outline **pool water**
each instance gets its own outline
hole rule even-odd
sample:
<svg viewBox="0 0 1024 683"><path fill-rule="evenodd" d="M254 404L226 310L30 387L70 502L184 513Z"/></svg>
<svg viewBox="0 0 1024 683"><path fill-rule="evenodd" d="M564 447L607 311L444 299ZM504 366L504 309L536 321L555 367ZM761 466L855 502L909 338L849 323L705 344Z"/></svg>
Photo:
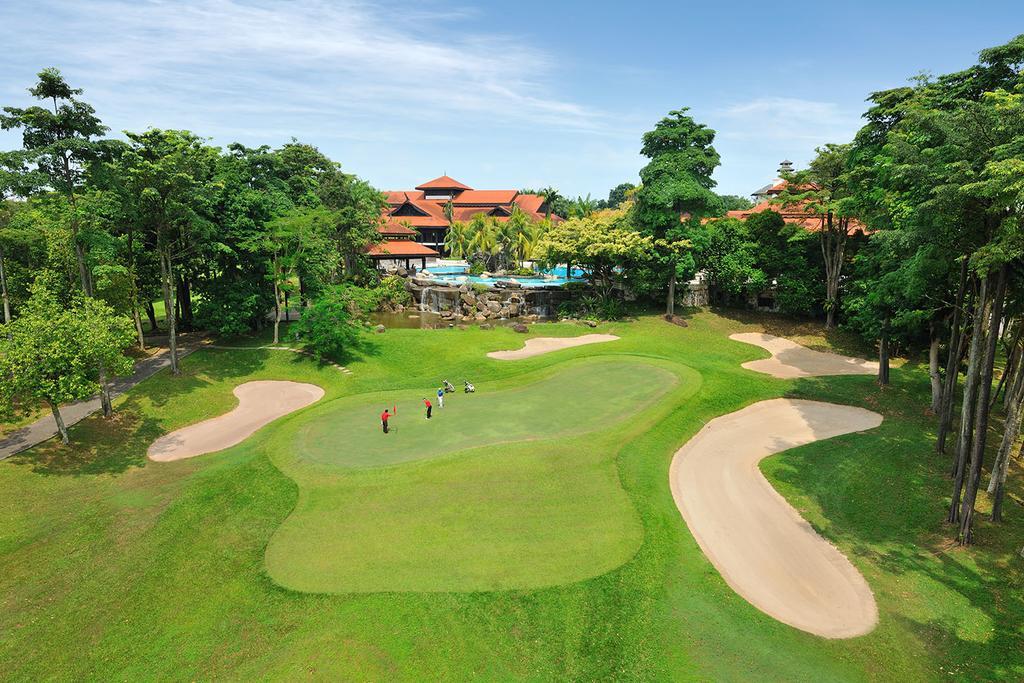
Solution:
<svg viewBox="0 0 1024 683"><path fill-rule="evenodd" d="M419 277L431 280L440 284L455 286L466 284L482 284L492 286L498 281L505 281L516 280L523 288L538 287L557 287L569 282L582 282L584 274L582 270L574 268L571 275L567 278L565 266L558 267L543 271L534 276L507 276L486 278L469 274L467 266L440 266L424 269L419 272ZM549 275L554 277L544 277Z"/></svg>

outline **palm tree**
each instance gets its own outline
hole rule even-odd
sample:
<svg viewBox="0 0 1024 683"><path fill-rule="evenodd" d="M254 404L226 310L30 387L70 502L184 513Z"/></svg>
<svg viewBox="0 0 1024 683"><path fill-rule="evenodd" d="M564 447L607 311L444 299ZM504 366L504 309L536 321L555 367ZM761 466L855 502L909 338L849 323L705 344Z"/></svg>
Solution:
<svg viewBox="0 0 1024 683"><path fill-rule="evenodd" d="M538 194L544 197L544 201L546 206L546 218L550 220L552 214L555 208L556 203L560 203L564 201L564 197L553 187L549 186L538 191Z"/></svg>
<svg viewBox="0 0 1024 683"><path fill-rule="evenodd" d="M599 202L591 197L590 193L585 197L579 196L574 200L571 201L570 208L570 212L573 217L584 218L592 214L599 207Z"/></svg>
<svg viewBox="0 0 1024 683"><path fill-rule="evenodd" d="M470 250L474 256L478 255L482 256L488 269L494 269L494 258L501 251L495 221L491 218L481 213L473 216L469 225L470 237Z"/></svg>
<svg viewBox="0 0 1024 683"><path fill-rule="evenodd" d="M470 227L465 223L460 221L456 221L451 223L444 239L444 245L452 258L461 259L467 258L470 252L471 240Z"/></svg>
<svg viewBox="0 0 1024 683"><path fill-rule="evenodd" d="M509 259L517 268L521 268L533 236L533 223L529 218L519 207L515 205L509 218L504 225L504 231L507 235Z"/></svg>

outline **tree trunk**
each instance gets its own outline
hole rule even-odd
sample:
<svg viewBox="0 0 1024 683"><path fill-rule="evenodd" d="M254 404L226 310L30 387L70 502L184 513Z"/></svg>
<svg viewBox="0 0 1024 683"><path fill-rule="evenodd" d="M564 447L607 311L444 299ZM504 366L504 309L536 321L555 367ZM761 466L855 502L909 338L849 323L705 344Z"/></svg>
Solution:
<svg viewBox="0 0 1024 683"><path fill-rule="evenodd" d="M950 336L946 369L945 384L943 391L936 449L940 453L945 452L945 445L952 419L955 392L958 378L965 333L962 322L968 277L968 263L965 257L962 262L957 294L954 304L953 315L950 331Z"/></svg>
<svg viewBox="0 0 1024 683"><path fill-rule="evenodd" d="M988 277L981 281L975 302L970 351L961 408L961 418L957 443L955 461L953 469L953 492L947 519L948 523L957 523L960 518L960 503L964 480L964 475L973 433L975 413L975 394L978 387L981 359L981 348L984 342L982 333L988 308Z"/></svg>
<svg viewBox="0 0 1024 683"><path fill-rule="evenodd" d="M47 403L51 409L53 416L55 420L62 443L65 445L69 445L69 439L68 432L62 417L59 407L56 402L48 399Z"/></svg>
<svg viewBox="0 0 1024 683"><path fill-rule="evenodd" d="M289 299L288 291L284 291L284 313L286 322L290 322Z"/></svg>
<svg viewBox="0 0 1024 683"><path fill-rule="evenodd" d="M999 339L1008 266L1003 265L999 273L995 296L993 302L977 402L976 426L971 450L970 467L965 483L963 500L961 505L960 526L958 541L962 546L973 543L973 524L974 508L980 481L986 443L994 361Z"/></svg>
<svg viewBox="0 0 1024 683"><path fill-rule="evenodd" d="M939 353L940 339L934 319L930 326L929 367L929 374L931 386L931 409L934 414L939 414L942 406L942 384L940 372Z"/></svg>
<svg viewBox="0 0 1024 683"><path fill-rule="evenodd" d="M280 289L277 281L275 278L274 285L275 307L275 311L273 331L273 344L276 345L279 343L279 328L282 317L282 310L280 298Z"/></svg>
<svg viewBox="0 0 1024 683"><path fill-rule="evenodd" d="M158 326L156 318L155 309L152 302L147 302L145 305L147 315L151 327L150 332L155 334L158 330Z"/></svg>
<svg viewBox="0 0 1024 683"><path fill-rule="evenodd" d="M133 321L135 325L138 341L139 349L145 351L146 348L144 337L144 333L142 325L141 316L140 316L137 303L132 305L132 311Z"/></svg>
<svg viewBox="0 0 1024 683"><path fill-rule="evenodd" d="M177 290L178 294L177 298L180 315L180 330L188 332L194 329L193 315L192 311L190 282L184 275L179 274L177 280Z"/></svg>
<svg viewBox="0 0 1024 683"><path fill-rule="evenodd" d="M5 269L4 256L3 250L0 248L0 298L2 298L3 314L3 323L8 324L11 320L11 316Z"/></svg>
<svg viewBox="0 0 1024 683"><path fill-rule="evenodd" d="M110 389L107 377L105 365L101 360L98 366L98 378L101 404L103 415L108 418L112 416L112 404L110 394Z"/></svg>
<svg viewBox="0 0 1024 683"><path fill-rule="evenodd" d="M160 257L161 277L169 339L169 351L171 372L174 376L180 374L177 355L176 324L173 267L169 250L165 248L161 250Z"/></svg>
<svg viewBox="0 0 1024 683"><path fill-rule="evenodd" d="M1011 386L1006 390L1009 398L1007 414L1002 441L993 466L987 491L993 498L993 504L991 518L993 522L1002 522L1002 504L1005 492L1004 487L1008 471L1010 460L1020 433L1021 421L1021 403L1024 398L1024 373L1017 372Z"/></svg>
<svg viewBox="0 0 1024 683"><path fill-rule="evenodd" d="M890 369L889 356L888 330L883 328L879 343L879 369L877 379L878 385L885 386L889 384L889 373Z"/></svg>
<svg viewBox="0 0 1024 683"><path fill-rule="evenodd" d="M669 316L675 316L675 294L677 275L674 264L673 269L669 279L669 285L667 299L667 305L666 314Z"/></svg>

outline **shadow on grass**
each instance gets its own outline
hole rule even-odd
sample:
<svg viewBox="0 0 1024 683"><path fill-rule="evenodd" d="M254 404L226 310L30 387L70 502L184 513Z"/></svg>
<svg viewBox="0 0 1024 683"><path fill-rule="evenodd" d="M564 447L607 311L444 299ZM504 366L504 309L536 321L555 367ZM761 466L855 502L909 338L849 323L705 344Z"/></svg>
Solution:
<svg viewBox="0 0 1024 683"><path fill-rule="evenodd" d="M824 377L799 380L790 393L796 397L861 406L884 414L882 426L864 433L853 434L790 451L768 464L765 471L789 493L808 498L821 511L820 531L888 575L902 577L895 583L874 588L888 594L889 610L883 606L882 620L896 619L936 650L936 658L949 663L944 672L971 680L992 679L1020 680L1024 667L1024 590L1024 567L1016 553L1024 543L1024 509L1015 506L1002 524L996 525L979 513L976 524L977 546L962 548L952 544L953 530L943 522L951 486L948 476L950 456L935 454L935 418L927 410L930 397L923 366L909 363L893 373L891 386L879 387L868 377ZM921 613L911 615L893 605L908 593L917 595L909 601L923 606ZM1011 484L1010 499L1016 498L1024 487L1019 477Z"/></svg>
<svg viewBox="0 0 1024 683"><path fill-rule="evenodd" d="M809 318L805 319L795 318L781 314L730 308L713 307L711 310L717 315L744 325L753 325L763 329L765 333L794 340L814 350L839 353L856 357L871 359L875 357L877 350L854 333L840 328L826 329L822 321Z"/></svg>

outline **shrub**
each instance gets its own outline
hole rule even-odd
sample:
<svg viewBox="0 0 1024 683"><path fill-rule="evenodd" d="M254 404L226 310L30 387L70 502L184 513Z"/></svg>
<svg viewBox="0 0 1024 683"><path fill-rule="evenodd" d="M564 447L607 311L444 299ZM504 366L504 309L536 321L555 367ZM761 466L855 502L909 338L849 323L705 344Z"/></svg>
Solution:
<svg viewBox="0 0 1024 683"><path fill-rule="evenodd" d="M196 302L194 321L199 328L212 331L222 335L243 335L255 329L261 318L273 305L273 297L257 287L249 286L242 283L216 279L203 290L203 297Z"/></svg>
<svg viewBox="0 0 1024 683"><path fill-rule="evenodd" d="M559 305L558 312L560 316L581 318L595 320L613 320L620 319L626 316L627 310L625 303L620 299L612 297L603 297L592 294L585 294Z"/></svg>
<svg viewBox="0 0 1024 683"><path fill-rule="evenodd" d="M296 338L302 346L320 360L327 358L341 361L346 351L357 345L361 330L358 320L350 311L351 299L346 287L336 287L327 290L304 311L299 321L294 327Z"/></svg>

